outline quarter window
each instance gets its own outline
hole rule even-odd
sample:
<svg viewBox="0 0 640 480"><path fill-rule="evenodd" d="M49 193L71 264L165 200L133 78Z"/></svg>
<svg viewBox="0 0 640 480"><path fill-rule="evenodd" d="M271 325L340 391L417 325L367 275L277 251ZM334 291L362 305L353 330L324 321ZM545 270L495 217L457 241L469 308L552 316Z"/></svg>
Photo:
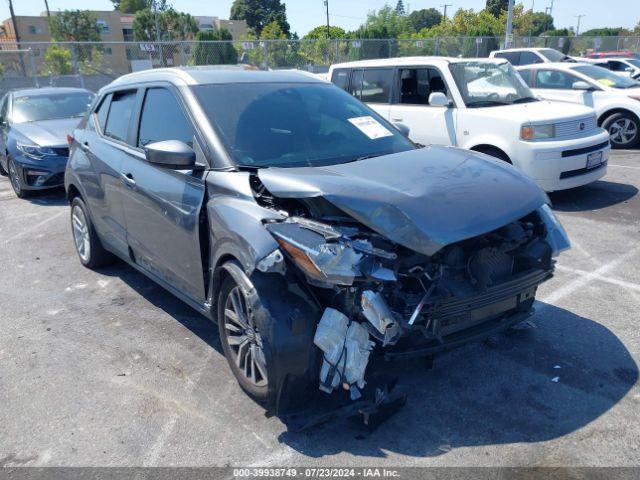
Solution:
<svg viewBox="0 0 640 480"><path fill-rule="evenodd" d="M571 74L564 72L552 70L538 70L536 74L536 87L542 89L571 89L574 82L580 81L579 78Z"/></svg>
<svg viewBox="0 0 640 480"><path fill-rule="evenodd" d="M167 140L179 140L193 147L193 142L194 130L182 110L173 94L168 90L164 88L151 88L147 90L141 117L140 124L138 142L138 147L143 147L150 143Z"/></svg>
<svg viewBox="0 0 640 480"><path fill-rule="evenodd" d="M105 131L105 135L120 141L126 142L128 134L129 120L133 114L135 105L136 91L128 91L126 92L119 92L113 94L106 123Z"/></svg>
<svg viewBox="0 0 640 480"><path fill-rule="evenodd" d="M101 131L104 132L106 124L107 116L111 99L112 94L108 94L104 99L96 111L96 115L98 122Z"/></svg>
<svg viewBox="0 0 640 480"><path fill-rule="evenodd" d="M495 57L499 58L503 58L509 61L511 64L515 66L520 65L520 52L502 52L496 54Z"/></svg>

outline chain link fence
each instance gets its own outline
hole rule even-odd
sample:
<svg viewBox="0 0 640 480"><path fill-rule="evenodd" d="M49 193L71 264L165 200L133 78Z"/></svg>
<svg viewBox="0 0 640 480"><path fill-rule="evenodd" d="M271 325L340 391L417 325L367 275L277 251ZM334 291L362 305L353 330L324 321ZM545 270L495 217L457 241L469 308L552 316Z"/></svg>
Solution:
<svg viewBox="0 0 640 480"><path fill-rule="evenodd" d="M233 41L144 42L82 42L44 43L22 42L19 50L14 43L0 44L0 93L15 88L46 86L74 86L97 90L122 74L153 68L180 66L230 64L246 64L262 69L301 69L316 73L326 72L332 63L358 60L407 56L420 56L435 55L461 57L485 57L503 45L504 37L431 37L420 39L373 39ZM513 37L512 47L541 47L554 48L567 54L577 56L600 51L628 51L640 56L640 36L630 37Z"/></svg>

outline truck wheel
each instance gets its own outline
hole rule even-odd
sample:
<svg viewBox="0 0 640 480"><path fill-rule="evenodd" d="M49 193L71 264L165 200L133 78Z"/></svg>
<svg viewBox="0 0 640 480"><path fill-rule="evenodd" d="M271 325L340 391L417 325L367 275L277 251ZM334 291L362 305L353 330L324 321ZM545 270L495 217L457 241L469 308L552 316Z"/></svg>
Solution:
<svg viewBox="0 0 640 480"><path fill-rule="evenodd" d="M607 117L602 124L602 127L609 132L612 148L621 149L626 149L635 147L640 142L640 127L638 119L630 113L620 112Z"/></svg>

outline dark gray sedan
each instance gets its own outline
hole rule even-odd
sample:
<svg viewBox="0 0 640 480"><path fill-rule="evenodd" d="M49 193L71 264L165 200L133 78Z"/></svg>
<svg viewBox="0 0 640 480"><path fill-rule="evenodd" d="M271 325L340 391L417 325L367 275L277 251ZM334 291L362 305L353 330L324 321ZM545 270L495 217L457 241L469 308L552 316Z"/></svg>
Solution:
<svg viewBox="0 0 640 480"><path fill-rule="evenodd" d="M9 174L12 187L18 197L24 198L32 191L63 186L63 177L69 153L67 136L72 132L89 109L95 95L88 90L73 88L51 88L15 90L7 93L0 102L0 174Z"/></svg>
<svg viewBox="0 0 640 480"><path fill-rule="evenodd" d="M365 386L370 380L369 358L377 354L388 360L424 357L522 322L530 314L538 285L552 276L555 255L569 246L566 234L549 209L547 196L530 180L508 164L482 154L448 147L414 145L395 127L352 96L333 85L297 73L204 69L162 69L125 75L102 90L90 114L75 131L65 182L71 209L72 233L81 264L94 269L117 257L133 266L218 324L225 356L241 387L271 412L283 412L318 392L352 401L365 394Z"/></svg>

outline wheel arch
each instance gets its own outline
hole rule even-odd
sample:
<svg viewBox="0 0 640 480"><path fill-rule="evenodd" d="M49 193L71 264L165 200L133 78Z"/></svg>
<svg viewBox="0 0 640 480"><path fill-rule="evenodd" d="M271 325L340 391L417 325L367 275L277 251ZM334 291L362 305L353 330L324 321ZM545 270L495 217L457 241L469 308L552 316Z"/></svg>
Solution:
<svg viewBox="0 0 640 480"><path fill-rule="evenodd" d="M640 123L640 117L632 111L626 108L618 107L616 108L612 108L608 110L599 115L597 122L598 126L602 126L602 125L607 118L615 114L619 113L628 114L634 118L636 122Z"/></svg>
<svg viewBox="0 0 640 480"><path fill-rule="evenodd" d="M483 143L470 147L470 150L482 153L489 154L488 151L493 151L498 153L503 156L499 158L502 159L510 164L514 164L513 163L509 156L505 151L498 147L494 145Z"/></svg>

